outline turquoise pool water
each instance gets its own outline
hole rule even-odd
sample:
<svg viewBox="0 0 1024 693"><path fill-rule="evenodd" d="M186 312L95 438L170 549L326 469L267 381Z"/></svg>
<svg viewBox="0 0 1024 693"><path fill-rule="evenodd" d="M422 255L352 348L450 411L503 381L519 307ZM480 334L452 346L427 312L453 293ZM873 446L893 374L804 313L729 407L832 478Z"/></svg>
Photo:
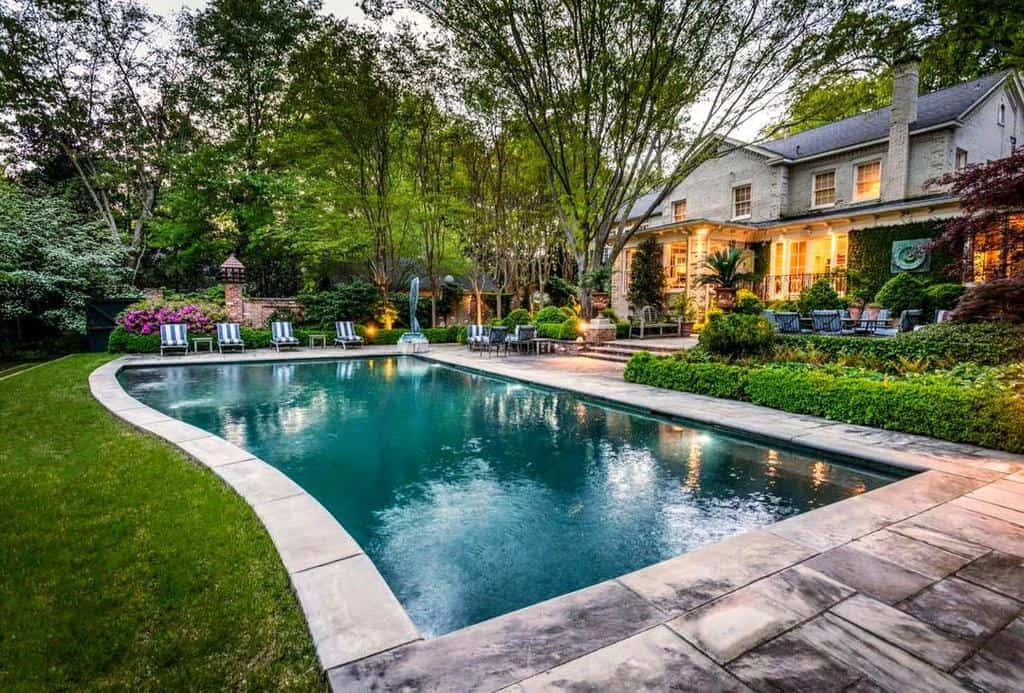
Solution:
<svg viewBox="0 0 1024 693"><path fill-rule="evenodd" d="M424 635L431 637L610 578L747 530L884 485L893 479L824 460L581 400L567 393L542 390L409 358L376 359L127 369L119 375L127 391L148 405L228 439L282 470L322 502L368 553Z"/></svg>

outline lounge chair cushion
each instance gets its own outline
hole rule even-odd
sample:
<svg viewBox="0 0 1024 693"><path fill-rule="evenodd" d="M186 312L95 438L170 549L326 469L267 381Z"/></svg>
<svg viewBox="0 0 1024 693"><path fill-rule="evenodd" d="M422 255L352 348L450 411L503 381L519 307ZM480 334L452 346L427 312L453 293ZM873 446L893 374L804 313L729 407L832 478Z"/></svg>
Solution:
<svg viewBox="0 0 1024 693"><path fill-rule="evenodd" d="M339 321L335 323L336 327L336 342L362 342L363 338L356 333L353 323L350 321Z"/></svg>
<svg viewBox="0 0 1024 693"><path fill-rule="evenodd" d="M183 324L164 324L160 326L161 347L173 347L188 348L187 331L187 325Z"/></svg>
<svg viewBox="0 0 1024 693"><path fill-rule="evenodd" d="M271 323L271 342L277 344L298 344L299 340L293 336L292 326L290 322L275 322Z"/></svg>
<svg viewBox="0 0 1024 693"><path fill-rule="evenodd" d="M244 342L240 334L240 326L235 323L217 323L217 340L219 344L223 346L233 345L243 345Z"/></svg>

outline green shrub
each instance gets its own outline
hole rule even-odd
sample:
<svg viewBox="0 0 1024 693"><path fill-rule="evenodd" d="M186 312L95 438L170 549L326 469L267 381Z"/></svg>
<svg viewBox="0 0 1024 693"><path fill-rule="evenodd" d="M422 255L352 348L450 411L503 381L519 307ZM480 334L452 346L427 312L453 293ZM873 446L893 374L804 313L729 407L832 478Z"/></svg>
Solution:
<svg viewBox="0 0 1024 693"><path fill-rule="evenodd" d="M618 321L615 323L616 329L616 339L625 339L629 337L630 329L631 325L629 321Z"/></svg>
<svg viewBox="0 0 1024 693"><path fill-rule="evenodd" d="M879 290L875 297L875 301L897 315L903 310L912 309L922 309L925 305L925 289L929 283L927 278L919 277L907 272L903 272L888 280Z"/></svg>
<svg viewBox="0 0 1024 693"><path fill-rule="evenodd" d="M759 315L764 309L764 305L760 299L752 291L745 289L740 289L737 293L735 306L733 310L734 313L749 315Z"/></svg>
<svg viewBox="0 0 1024 693"><path fill-rule="evenodd" d="M627 381L671 389L730 399L744 399L744 385L747 368L721 363L690 363L683 359L672 356L666 357L657 357L647 352L640 352L631 358L626 367L624 376Z"/></svg>
<svg viewBox="0 0 1024 693"><path fill-rule="evenodd" d="M600 316L607 318L613 322L619 322L619 319L614 309L609 307L602 309L599 313Z"/></svg>
<svg viewBox="0 0 1024 693"><path fill-rule="evenodd" d="M941 283L926 287L923 291L925 307L933 313L939 310L951 310L956 306L958 301L965 291L965 287L956 283Z"/></svg>
<svg viewBox="0 0 1024 693"><path fill-rule="evenodd" d="M565 321L567 316L560 307L552 306L546 306L536 313L534 322L539 325L546 324L560 324Z"/></svg>
<svg viewBox="0 0 1024 693"><path fill-rule="evenodd" d="M797 302L792 300L775 300L768 304L768 309L778 312L799 312L799 306Z"/></svg>
<svg viewBox="0 0 1024 693"><path fill-rule="evenodd" d="M778 344L803 349L813 348L825 353L832 359L851 356L864 356L879 359L897 359L901 357L909 359L930 358L937 361L970 362L986 365L998 365L1024 360L1024 326L999 323L943 323L928 325L917 331L902 334L892 339L873 339L851 336L803 335L779 335L776 339Z"/></svg>
<svg viewBox="0 0 1024 693"><path fill-rule="evenodd" d="M359 279L355 279L349 283L342 283L328 291L303 294L299 301L304 305L306 320L311 323L333 324L334 321L349 320L356 322L364 322L374 318L380 295L377 287Z"/></svg>
<svg viewBox="0 0 1024 693"><path fill-rule="evenodd" d="M404 328L367 330L357 325L357 332L363 336L367 344L380 345L396 345L401 336L410 330ZM448 327L430 328L424 328L419 331L432 343L453 343L459 341L460 332L464 343L466 330L465 326L453 325Z"/></svg>
<svg viewBox="0 0 1024 693"><path fill-rule="evenodd" d="M525 325L530 323L530 312L525 309L520 308L512 311L505 317L504 322L505 325L511 328L520 325Z"/></svg>
<svg viewBox="0 0 1024 693"><path fill-rule="evenodd" d="M803 290L797 302L799 313L809 313L814 310L838 310L845 307L845 302L834 289L828 279L822 278Z"/></svg>
<svg viewBox="0 0 1024 693"><path fill-rule="evenodd" d="M774 330L770 322L760 315L745 315L733 313L726 315L713 315L699 335L699 345L710 352L731 358L763 354L770 349L774 341Z"/></svg>

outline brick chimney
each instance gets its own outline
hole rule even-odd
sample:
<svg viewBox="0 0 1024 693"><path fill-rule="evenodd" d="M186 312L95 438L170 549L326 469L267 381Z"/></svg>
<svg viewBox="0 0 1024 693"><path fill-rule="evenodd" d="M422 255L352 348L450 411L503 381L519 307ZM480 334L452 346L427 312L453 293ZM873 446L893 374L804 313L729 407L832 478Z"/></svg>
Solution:
<svg viewBox="0 0 1024 693"><path fill-rule="evenodd" d="M245 280L245 267L232 253L219 269L219 278L223 284L225 293L225 305L228 321L236 323L244 323L244 303L243 288Z"/></svg>
<svg viewBox="0 0 1024 693"><path fill-rule="evenodd" d="M892 103L890 111L890 121L888 151L883 167L883 177L881 183L881 197L884 202L905 199L907 192L910 146L909 127L917 118L918 99L919 65L917 59L903 61L895 67Z"/></svg>

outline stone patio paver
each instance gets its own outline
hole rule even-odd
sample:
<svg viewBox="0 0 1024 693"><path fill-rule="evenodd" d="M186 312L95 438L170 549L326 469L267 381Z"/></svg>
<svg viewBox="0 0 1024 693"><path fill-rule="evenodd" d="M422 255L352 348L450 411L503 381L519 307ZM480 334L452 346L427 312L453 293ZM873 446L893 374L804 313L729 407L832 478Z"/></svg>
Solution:
<svg viewBox="0 0 1024 693"><path fill-rule="evenodd" d="M1008 522L964 509L950 502L896 525L897 530L905 524L913 526L925 526L963 540L1015 555L1024 557L1024 529Z"/></svg>
<svg viewBox="0 0 1024 693"><path fill-rule="evenodd" d="M539 675L527 679L508 691L521 691L525 693L536 693L552 691L599 691L609 693L633 693L639 691L680 691L734 692L750 690L725 670L718 667L707 657L664 626L659 626L608 646Z"/></svg>
<svg viewBox="0 0 1024 693"><path fill-rule="evenodd" d="M889 526L887 530L933 546L948 552L953 553L972 559L982 556L991 551L988 547L982 545L952 537L930 527L917 525L907 522Z"/></svg>
<svg viewBox="0 0 1024 693"><path fill-rule="evenodd" d="M953 504L970 511L1006 521L1024 528L1024 512L1015 511L1005 507L977 499L971 496L965 496L951 501Z"/></svg>
<svg viewBox="0 0 1024 693"><path fill-rule="evenodd" d="M810 567L826 575L882 602L888 604L896 603L925 588L933 582L931 578L904 568L865 551L846 545L821 554L805 563Z"/></svg>
<svg viewBox="0 0 1024 693"><path fill-rule="evenodd" d="M860 538L849 545L854 548L865 551L899 566L934 579L942 578L953 573L970 562L970 558L949 552L889 530L884 529Z"/></svg>
<svg viewBox="0 0 1024 693"><path fill-rule="evenodd" d="M791 631L747 653L727 665L727 669L757 691L805 691L817 693L839 693L847 690L863 678L863 673L815 647Z"/></svg>
<svg viewBox="0 0 1024 693"><path fill-rule="evenodd" d="M951 670L962 660L974 650L971 644L957 639L946 632L915 618L909 614L889 606L862 594L856 594L831 609L832 613L888 642L901 648L945 671Z"/></svg>
<svg viewBox="0 0 1024 693"><path fill-rule="evenodd" d="M1024 681L1024 646L1024 619L1018 619L1005 629L988 641L984 647L956 671L956 676L980 691L1019 691L1021 682Z"/></svg>
<svg viewBox="0 0 1024 693"><path fill-rule="evenodd" d="M803 565L798 565L747 586L668 622L668 626L708 654L718 663L723 664L805 620L827 609L837 602L853 594L853 590Z"/></svg>
<svg viewBox="0 0 1024 693"><path fill-rule="evenodd" d="M985 502L1005 508L1019 513L1024 511L1024 494L1020 494L1006 490L998 486L998 482L979 488L968 494L967 498ZM1019 485L1015 483L1012 485Z"/></svg>
<svg viewBox="0 0 1024 693"><path fill-rule="evenodd" d="M256 458L218 466L213 468L214 472L221 477L252 505L274 501L284 498L303 494L306 492L287 476L275 468Z"/></svg>
<svg viewBox="0 0 1024 693"><path fill-rule="evenodd" d="M754 530L620 577L619 581L667 613L676 614L688 611L730 591L804 560L815 553L811 548L764 531Z"/></svg>
<svg viewBox="0 0 1024 693"><path fill-rule="evenodd" d="M963 640L978 644L1004 627L1021 612L1021 605L1012 599L958 578L952 577L936 583L912 598L898 605L900 609L920 620L943 630Z"/></svg>
<svg viewBox="0 0 1024 693"><path fill-rule="evenodd" d="M1011 597L1024 602L1024 558L996 551L976 560L958 573L960 577Z"/></svg>
<svg viewBox="0 0 1024 693"><path fill-rule="evenodd" d="M632 636L661 622L665 616L650 604L614 581L609 581L465 628L435 639L419 642L338 668L330 672L331 686L340 691L375 690L446 691L497 690Z"/></svg>
<svg viewBox="0 0 1024 693"><path fill-rule="evenodd" d="M254 509L267 529L279 552L286 568L291 574L363 553L360 546L320 503L308 494L304 493L294 496L289 496L274 501L256 504Z"/></svg>

